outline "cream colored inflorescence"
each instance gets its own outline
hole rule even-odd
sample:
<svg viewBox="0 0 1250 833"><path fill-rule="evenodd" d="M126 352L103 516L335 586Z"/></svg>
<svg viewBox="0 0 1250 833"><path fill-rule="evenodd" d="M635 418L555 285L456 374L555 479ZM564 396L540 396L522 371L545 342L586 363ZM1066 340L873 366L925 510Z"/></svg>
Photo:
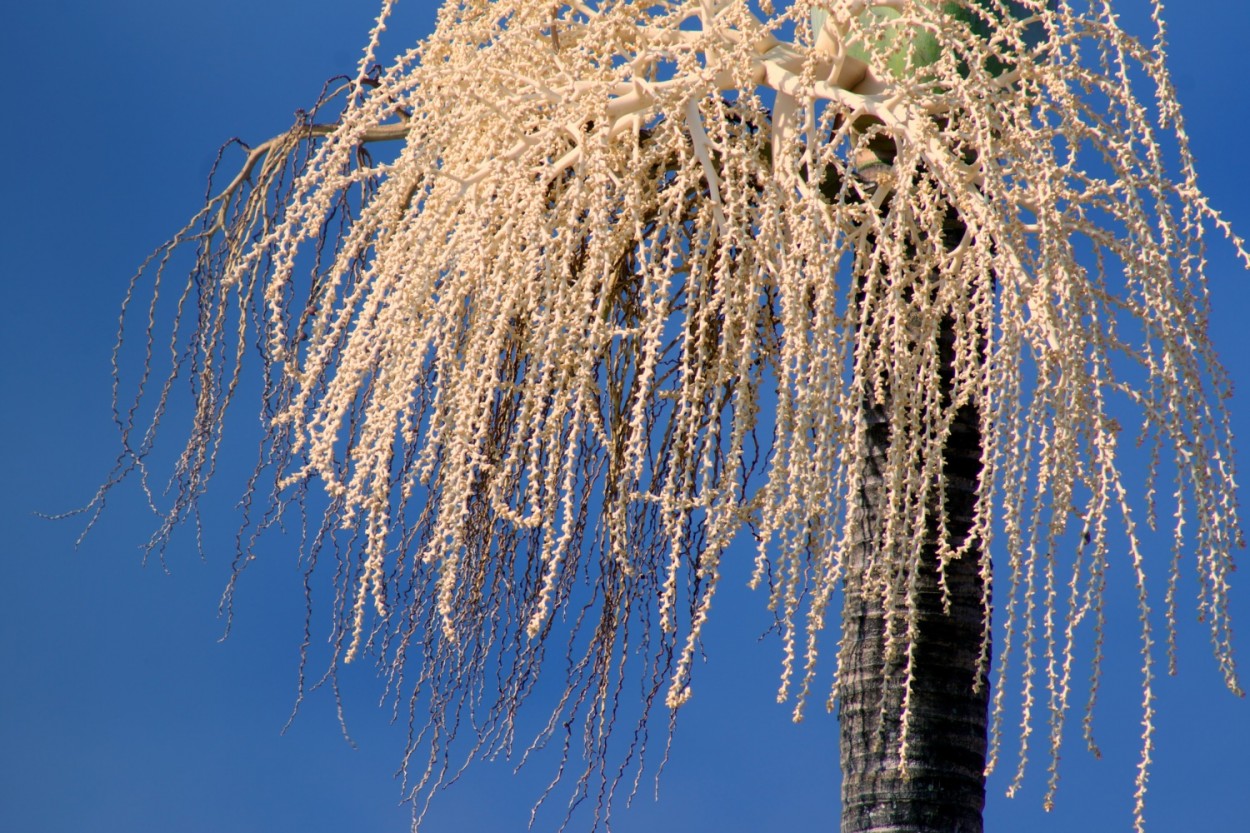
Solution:
<svg viewBox="0 0 1250 833"><path fill-rule="evenodd" d="M1202 578L1199 601L1229 686L1235 688L1227 611L1229 556L1239 542L1223 373L1206 339L1205 233L1229 231L1201 196L1161 51L1126 34L1107 4L864 2L552 2L467 0L445 6L432 37L377 71L389 1L336 117L311 119L250 153L246 168L160 256L190 241L199 257L171 346L197 384L195 427L179 468L171 525L190 511L215 463L222 417L254 339L263 357L267 438L261 468L277 472L266 518L324 485L324 521L310 521L309 550L339 540L337 661L371 651L412 699L430 698L427 730L414 732L409 762L429 762L415 788L432 790L457 772L439 752L451 744L460 710L478 710L473 754L511 749L517 707L532 689L548 637L568 646L566 691L536 746L561 733L580 710L588 765L577 788L609 798L625 771L607 766L607 740L623 698L643 694L637 746L653 702L682 705L724 562L745 526L757 541L753 585L765 585L784 645L780 695L801 711L815 678L818 641L853 543L852 506L865 478L865 406L883 405L892 435L882 539L864 580L885 597L903 592L888 582L937 540L941 560L996 555L994 595L1006 636L997 653L1019 682L1000 676L995 700L994 751L1010 689L1021 695L1021 774L1041 697L1049 713L1051 757L1056 761L1081 638L1094 647L1092 704L1105 625L1103 586L1111 570L1137 581L1144 669L1142 791L1151 750L1153 651L1147 572L1155 558L1138 531L1154 521L1155 480L1171 480L1175 530L1164 626L1172 632L1181 554ZM942 513L942 451L959 407L978 411L984 462L972 532L953 545ZM1131 413L1149 463L1148 508L1135 508L1121 462ZM134 462L149 450L130 415L121 419ZM937 347L942 326L954 329L954 365L945 368Z"/></svg>

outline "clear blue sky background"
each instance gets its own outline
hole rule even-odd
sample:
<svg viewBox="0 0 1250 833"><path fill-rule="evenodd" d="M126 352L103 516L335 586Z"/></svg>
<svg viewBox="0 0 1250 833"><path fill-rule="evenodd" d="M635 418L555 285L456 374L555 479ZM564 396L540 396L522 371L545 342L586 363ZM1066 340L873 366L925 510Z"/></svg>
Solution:
<svg viewBox="0 0 1250 833"><path fill-rule="evenodd" d="M6 94L0 141L0 268L6 299L0 311L0 439L4 447L0 508L0 830L27 833L66 831L398 832L410 819L393 779L404 733L374 707L378 687L369 667L353 667L346 676L347 716L358 748L343 741L328 692L310 697L290 732L280 734L294 698L303 601L294 550L271 538L240 592L234 633L223 643L215 606L229 574L234 521L230 475L207 504L208 558L199 559L190 534L177 539L166 564L141 567L139 547L153 527L130 488L81 547L73 548L82 524L38 518L87 501L114 456L116 438L109 414L109 362L119 302L133 267L201 204L205 176L220 142L233 135L258 142L287 127L294 109L312 102L326 77L353 69L375 8L370 1L220 0L213 2L44 0L6 4L0 14L0 73ZM773 701L778 646L754 642L762 598L746 608L721 603L694 700L684 714L658 805L647 795L615 820L618 831L681 830L731 832L834 829L837 813L836 720L817 710L799 727ZM1148 814L1151 831L1250 831L1250 707L1222 690L1202 630L1186 618L1181 676L1159 682L1159 733ZM1242 234L1250 233L1250 166L1245 164L1250 102L1244 83L1250 11L1236 0L1210 0L1171 9L1172 60L1204 187ZM1106 757L1096 762L1075 741L1066 746L1058 808L1048 816L1039 809L1045 767L1040 755L1022 797L1003 799L1004 772L991 781L990 832L1129 830L1138 715L1135 641L1132 630L1116 630L1099 719ZM521 831L546 769L515 779L506 762L481 766L435 803L426 831ZM1242 392L1250 388L1250 281L1218 244L1212 254L1213 337ZM395 47L417 40L431 28L435 3L408 0L390 36ZM1250 398L1233 401L1242 470L1250 473ZM1235 612L1243 633L1250 633L1250 585L1235 586ZM240 471L252 462L250 440L234 446ZM550 831L561 814L551 811L534 828Z"/></svg>

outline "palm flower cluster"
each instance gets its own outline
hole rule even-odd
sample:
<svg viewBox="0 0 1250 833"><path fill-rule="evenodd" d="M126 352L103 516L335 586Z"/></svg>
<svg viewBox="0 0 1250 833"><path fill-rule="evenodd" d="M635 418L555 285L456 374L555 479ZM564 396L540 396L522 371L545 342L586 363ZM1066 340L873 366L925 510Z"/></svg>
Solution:
<svg viewBox="0 0 1250 833"><path fill-rule="evenodd" d="M265 441L244 504L256 532L301 509L309 562L335 573L334 666L364 653L377 659L409 716L413 793L430 793L458 772L453 743L468 735L466 758L513 750L518 710L543 673L565 676L549 721L531 748L553 742L586 758L575 792L604 811L618 785L636 785L653 705L683 705L725 558L740 558L743 529L755 543L754 585L764 587L783 647L779 696L801 712L815 684L838 696L836 661L817 682L817 650L842 580L886 602L892 661L908 663L910 586L921 552L937 544L939 563L978 558L989 622L992 549L1004 667L995 698L995 748L1010 687L1021 700L1020 771L1024 769L1039 696L1047 709L1055 761L1082 645L1092 646L1090 705L1097 691L1107 571L1119 559L1139 590L1144 729L1140 793L1151 751L1154 622L1145 576L1153 560L1168 577L1164 627L1174 630L1181 562L1200 576L1199 606L1229 687L1236 689L1226 602L1232 551L1240 545L1223 372L1206 338L1205 235L1230 232L1201 195L1164 59L1163 23L1151 44L1130 36L1107 4L1007 0L796 0L788 5L740 0L463 0L446 4L429 39L378 66L393 0L386 0L357 73L281 136L247 151L243 167L139 274L126 304L163 292L176 249L196 252L170 333L140 314L149 352L134 404L117 407L125 449L111 485L144 465L179 378L190 380L195 408L156 545L193 512L218 461L224 416L258 351ZM975 513L961 535L949 534L942 455L956 412L974 407L982 444ZM868 564L848 573L871 411L889 422L881 537ZM1136 439L1149 466L1144 509L1134 503L1120 457ZM1158 559L1143 538L1156 524L1156 490L1170 512L1172 556ZM151 358L165 337L173 360L163 386ZM614 757L607 739L620 720L629 750ZM544 664L551 639L566 648ZM244 535L242 563L257 554ZM330 549L337 567L315 564Z"/></svg>

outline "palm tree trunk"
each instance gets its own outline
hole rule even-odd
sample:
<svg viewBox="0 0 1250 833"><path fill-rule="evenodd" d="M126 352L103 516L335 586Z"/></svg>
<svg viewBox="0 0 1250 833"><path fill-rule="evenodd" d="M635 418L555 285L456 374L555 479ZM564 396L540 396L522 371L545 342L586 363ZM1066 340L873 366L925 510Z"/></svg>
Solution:
<svg viewBox="0 0 1250 833"><path fill-rule="evenodd" d="M882 476L891 439L888 415L882 406L866 406L869 468L858 509L859 534L844 587L843 638L839 716L842 778L842 833L981 833L984 802L989 686L977 667L987 623L983 613L984 589L977 545L945 569L950 606L946 612L938 579L936 548L931 546L922 557L914 600L917 607L918 634L913 641L910 677L910 725L907 731L907 772L899 765L905 688L904 655L887 656L886 604L896 605L897 622L906 620L901 597L888 602L878 593L866 593L857 579L873 560L874 549L881 546L880 522L886 487ZM959 541L969 533L977 499L977 479L981 466L981 440L977 408L969 405L960 409L944 452L948 528ZM951 322L945 322L940 338L947 378L951 365L954 337Z"/></svg>

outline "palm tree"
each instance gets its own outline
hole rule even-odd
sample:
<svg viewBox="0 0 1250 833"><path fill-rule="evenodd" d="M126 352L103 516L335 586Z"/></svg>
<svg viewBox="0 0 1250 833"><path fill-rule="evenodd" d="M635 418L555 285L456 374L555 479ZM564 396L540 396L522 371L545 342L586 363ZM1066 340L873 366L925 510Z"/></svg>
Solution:
<svg viewBox="0 0 1250 833"><path fill-rule="evenodd" d="M814 689L828 607L843 594L842 638L827 702L841 701L845 830L977 830L1009 681L1000 677L987 745L992 540L1004 539L1003 654L1020 659L1020 775L1028 757L1036 687L1049 692L1052 786L1080 638L1101 650L1102 590L1114 547L1128 550L1141 600L1145 710L1137 821L1151 747L1152 630L1140 528L1128 505L1109 402L1119 397L1137 408L1146 447L1175 461L1176 552L1191 551L1205 582L1201 602L1228 685L1234 690L1225 578L1239 537L1221 368L1205 338L1202 247L1207 230L1227 230L1199 193L1160 47L1142 46L1101 2L1084 11L1034 0L747 3L742 0L542 3L476 0L446 6L433 37L375 70L392 2L386 1L356 75L286 133L248 151L242 168L141 272L161 284L170 252L188 244L197 257L169 335L173 365L164 387L118 409L124 453L101 495L132 472L141 478L175 380L190 379L195 410L157 546L192 512L214 469L225 412L258 352L266 443L244 502L259 534L297 505L314 517L305 555L337 554L333 667L366 654L380 662L409 713L413 796L437 790L468 758L513 750L516 713L543 675L564 672L564 692L534 744L579 742L586 763L573 791L602 813L645 755L652 708L684 705L724 557L743 528L758 542L752 586L765 587L784 653L778 691L801 714ZM1152 86L1162 130L1134 90ZM609 737L633 736L620 762ZM145 401L155 402L150 429L137 418ZM562 664L546 657L550 644L567 645ZM254 555L244 534L239 569Z"/></svg>

